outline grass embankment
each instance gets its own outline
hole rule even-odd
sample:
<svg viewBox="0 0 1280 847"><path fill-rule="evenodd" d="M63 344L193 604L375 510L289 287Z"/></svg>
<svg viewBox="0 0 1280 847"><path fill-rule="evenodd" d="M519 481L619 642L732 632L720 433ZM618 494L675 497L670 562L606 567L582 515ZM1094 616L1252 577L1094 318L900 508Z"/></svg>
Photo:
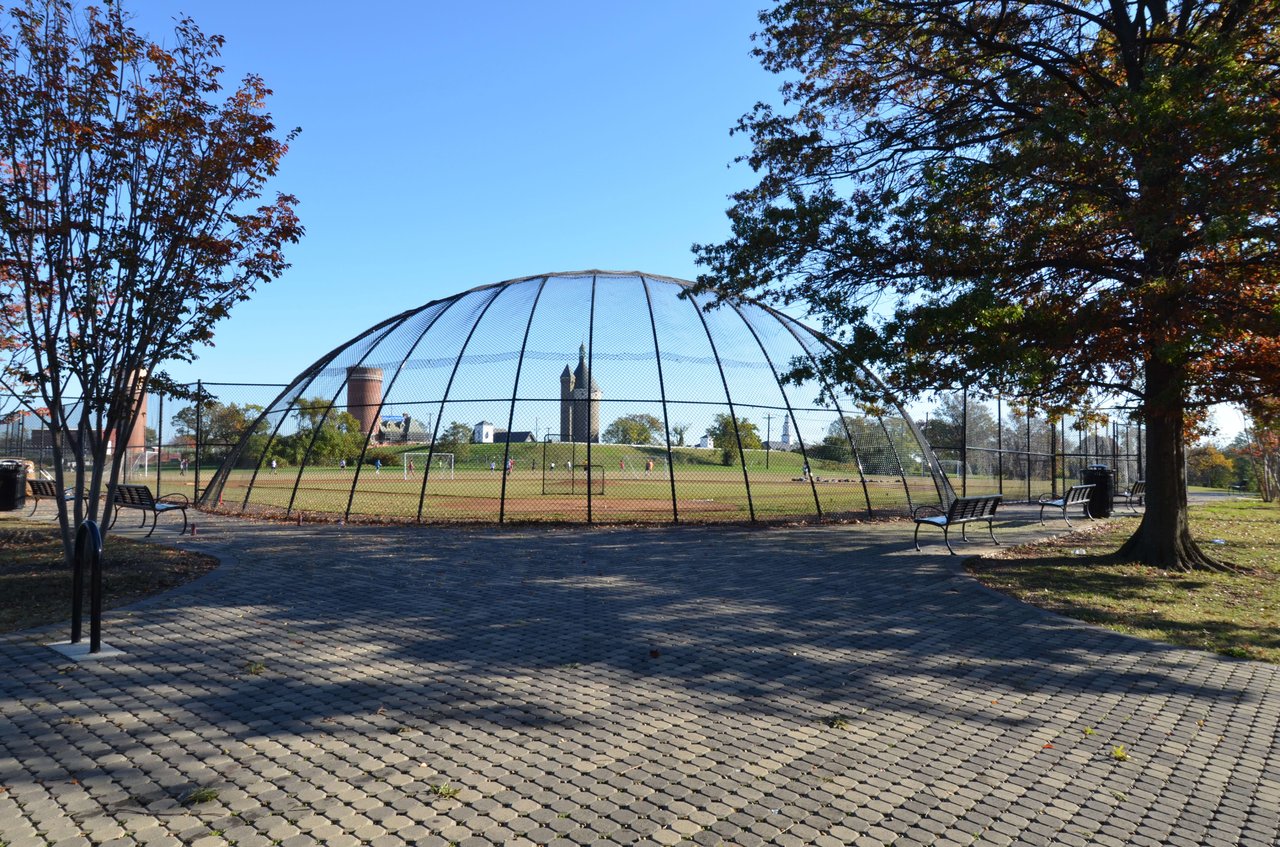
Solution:
<svg viewBox="0 0 1280 847"><path fill-rule="evenodd" d="M1191 508L1191 535L1208 553L1237 566L1237 574L1167 571L1120 559L1113 554L1137 527L1138 517L1122 515L1097 527L969 562L969 569L983 584L1063 615L1154 640L1280 664L1280 504L1246 500L1231 500Z"/></svg>
<svg viewBox="0 0 1280 847"><path fill-rule="evenodd" d="M61 541L56 527L46 522L6 519L0 526L0 634L70 620L72 574L63 563ZM117 608L188 582L214 569L218 562L211 557L110 536L104 544L103 571L104 609Z"/></svg>

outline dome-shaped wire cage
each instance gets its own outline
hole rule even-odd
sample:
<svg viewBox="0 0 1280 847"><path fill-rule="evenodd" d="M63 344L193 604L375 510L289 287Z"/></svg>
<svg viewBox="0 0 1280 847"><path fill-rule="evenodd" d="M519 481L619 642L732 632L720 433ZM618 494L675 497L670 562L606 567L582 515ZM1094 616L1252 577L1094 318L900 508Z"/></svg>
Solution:
<svg viewBox="0 0 1280 847"><path fill-rule="evenodd" d="M825 337L762 303L734 300L714 308L685 281L635 272L586 271L527 277L480 287L398 314L334 349L296 378L227 455L200 501L205 508L254 515L399 522L586 522L590 523L784 521L904 514L916 505L947 500L948 483L914 423L874 374L864 369L855 384L835 386L820 377L797 383L782 379L798 360L812 359L831 344Z"/></svg>

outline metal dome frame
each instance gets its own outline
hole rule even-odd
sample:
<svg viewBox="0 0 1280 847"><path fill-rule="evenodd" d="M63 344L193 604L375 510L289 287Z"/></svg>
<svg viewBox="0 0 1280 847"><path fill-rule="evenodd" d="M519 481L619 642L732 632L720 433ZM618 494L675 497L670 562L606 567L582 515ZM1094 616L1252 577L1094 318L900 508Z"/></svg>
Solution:
<svg viewBox="0 0 1280 847"><path fill-rule="evenodd" d="M785 380L790 363L834 348L827 336L756 300L722 299L694 293L689 281L637 271L587 270L533 275L482 285L398 313L332 349L290 382L226 457L198 502L206 509L279 517L426 523L544 521L595 523L788 521L904 514L921 502L946 503L951 487L918 426L876 375L863 366L857 385L834 385L819 373L806 385ZM523 402L541 416L556 398L522 391L522 376L563 353L529 348L536 326L539 346L563 348L575 336L538 311L543 309L586 310L578 373L585 364L588 386L568 401L560 393L561 438L535 436L536 448L515 442L517 413ZM489 425L502 441L502 473L495 479L497 447L478 448L479 465L466 469L478 494L468 494L462 485L444 486L439 470L448 455L451 484L457 453L443 450L442 427L452 403L455 410L504 410L505 431ZM381 459L387 448L388 409L431 407L428 427L415 430L424 454L416 510L407 509L408 488L393 491ZM674 406L688 416L703 407L733 438L720 437L723 462L741 469L740 489L674 436ZM560 471L547 445L571 445L575 458L568 461L570 478L585 467L585 483L568 508L562 496L544 511L531 504L524 463L513 473L514 453L536 473L541 452L544 495L548 470ZM646 408L640 416L662 421L654 442L619 447L599 440L599 404ZM744 409L779 417L795 437L795 450L764 444L763 473ZM600 494L609 475L598 461L607 454L626 475L627 447L646 463L644 485L615 482L613 494ZM603 399L596 381L643 383L645 373L659 396ZM336 480L331 465L322 464L321 438L360 442L358 455L342 456ZM470 380L471 395L508 370L512 373L510 388L493 397L454 397L461 376ZM565 439L564 420L576 411L586 414L593 429L584 440ZM663 464L669 512L653 505L653 467ZM277 481L276 458L287 445L293 453L291 485ZM397 388L412 371L436 380L400 396ZM797 406L791 394L808 388L828 405ZM814 443L817 419L835 414L821 445ZM626 509L627 491L643 492L644 506ZM698 386L672 391L688 368ZM772 473L770 450L783 471L800 469L799 476ZM458 505L471 498L489 503L496 499L496 509ZM405 412L402 429L407 446L413 417ZM901 496L886 494L886 477L893 477ZM646 316L618 314L643 302ZM428 495L454 497L427 508ZM511 302L506 315L492 309L505 298ZM833 453L849 457L844 464L821 457ZM768 506L752 491L768 487ZM404 459L406 484L415 461ZM860 488L857 509L847 493ZM803 501L793 495L800 486L809 490ZM700 484L711 497L694 498ZM619 353L601 345L629 348Z"/></svg>

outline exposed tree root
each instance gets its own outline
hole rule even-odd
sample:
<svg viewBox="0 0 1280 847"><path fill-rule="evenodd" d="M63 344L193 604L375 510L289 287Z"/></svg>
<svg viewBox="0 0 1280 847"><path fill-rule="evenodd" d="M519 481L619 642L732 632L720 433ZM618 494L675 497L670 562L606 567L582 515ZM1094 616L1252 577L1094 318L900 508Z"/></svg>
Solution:
<svg viewBox="0 0 1280 847"><path fill-rule="evenodd" d="M1144 532L1146 520L1115 554L1122 559L1138 562L1167 570L1177 570L1185 572L1204 571L1227 573L1239 573L1238 569L1231 563L1214 559L1206 554L1185 530L1177 533L1171 544L1161 538L1152 538L1156 533Z"/></svg>

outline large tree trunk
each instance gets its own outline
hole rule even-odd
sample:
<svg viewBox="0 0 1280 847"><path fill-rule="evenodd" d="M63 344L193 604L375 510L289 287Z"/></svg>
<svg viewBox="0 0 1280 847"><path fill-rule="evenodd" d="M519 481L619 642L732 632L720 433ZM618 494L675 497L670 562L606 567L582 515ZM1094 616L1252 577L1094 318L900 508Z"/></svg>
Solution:
<svg viewBox="0 0 1280 847"><path fill-rule="evenodd" d="M1165 569L1188 570L1203 569L1229 571L1231 567L1215 561L1204 553L1192 538L1189 531L1185 466L1184 405L1177 372L1167 366L1147 365L1148 385L1144 402L1144 416L1146 427L1146 466L1145 513L1135 533L1117 552L1120 556Z"/></svg>
<svg viewBox="0 0 1280 847"><path fill-rule="evenodd" d="M1275 499L1275 490L1277 479L1276 467L1280 462L1276 461L1277 457L1267 450L1260 447L1261 457L1260 467L1257 473L1260 493L1263 502L1270 503Z"/></svg>

